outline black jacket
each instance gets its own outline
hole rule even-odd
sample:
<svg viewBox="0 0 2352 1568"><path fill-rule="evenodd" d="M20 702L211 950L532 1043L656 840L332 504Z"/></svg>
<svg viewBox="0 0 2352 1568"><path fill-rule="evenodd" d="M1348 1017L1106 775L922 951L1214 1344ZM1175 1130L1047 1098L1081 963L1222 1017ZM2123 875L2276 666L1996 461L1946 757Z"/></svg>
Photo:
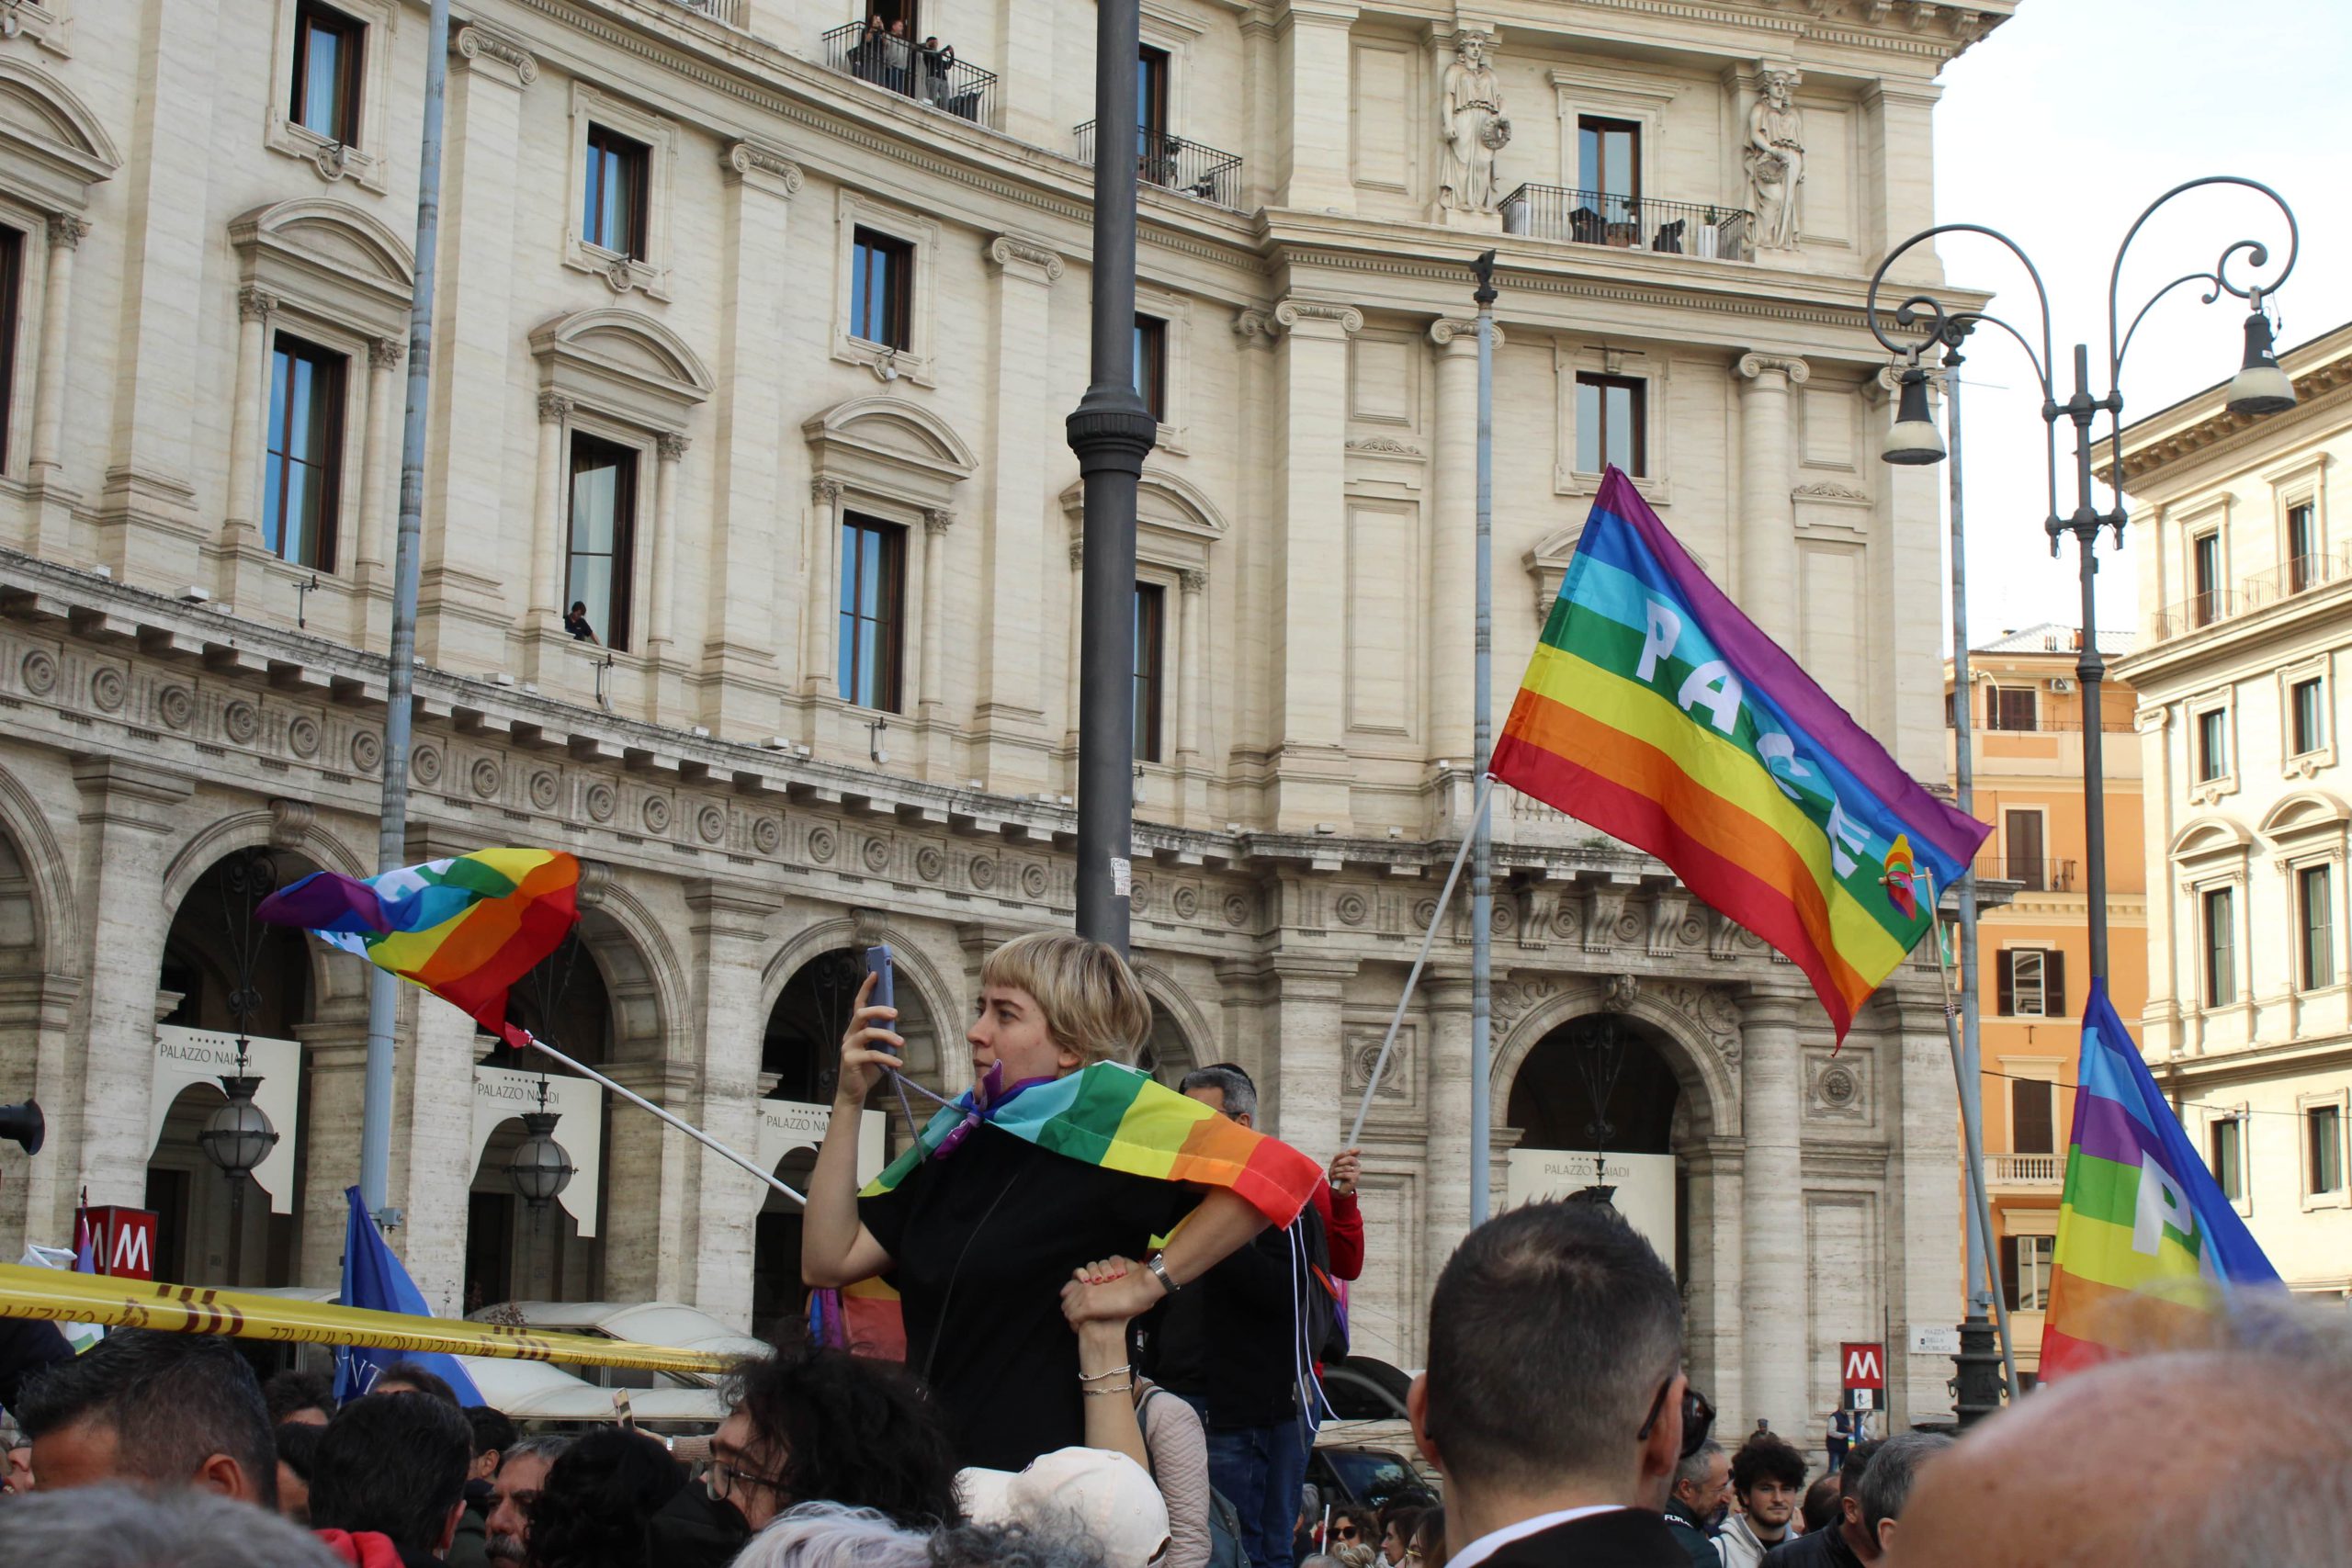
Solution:
<svg viewBox="0 0 2352 1568"><path fill-rule="evenodd" d="M1647 1510L1623 1508L1572 1520L1504 1546L1485 1560L1484 1568L1685 1568L1690 1560L1661 1516Z"/></svg>
<svg viewBox="0 0 2352 1568"><path fill-rule="evenodd" d="M687 1484L648 1523L649 1560L663 1568L727 1568L751 1537L747 1523L731 1504L711 1498L702 1484Z"/></svg>
<svg viewBox="0 0 2352 1568"><path fill-rule="evenodd" d="M1787 1540L1768 1551L1762 1561L1763 1568L1862 1568L1861 1562L1843 1537L1841 1521L1835 1520L1826 1528Z"/></svg>
<svg viewBox="0 0 2352 1568"><path fill-rule="evenodd" d="M1296 1314L1305 1303L1305 1282L1290 1232L1270 1226L1159 1307L1147 1323L1143 1365L1148 1375L1170 1391L1207 1402L1206 1426L1216 1430L1278 1426L1295 1417L1300 1354ZM1302 1213L1302 1224L1319 1229L1322 1223L1311 1205Z"/></svg>

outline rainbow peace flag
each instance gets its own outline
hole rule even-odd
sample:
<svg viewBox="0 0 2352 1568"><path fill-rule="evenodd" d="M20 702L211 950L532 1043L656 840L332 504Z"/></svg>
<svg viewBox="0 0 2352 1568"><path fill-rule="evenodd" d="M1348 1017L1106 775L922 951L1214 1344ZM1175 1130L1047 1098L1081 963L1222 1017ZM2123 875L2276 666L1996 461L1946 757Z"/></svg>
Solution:
<svg viewBox="0 0 2352 1568"><path fill-rule="evenodd" d="M560 945L577 919L578 862L567 852L496 847L392 871L363 881L330 872L313 873L274 894L254 909L257 917L271 923L306 928L325 942L366 959L456 1005L519 1050L527 1047L527 1033L506 1021L506 998L512 986Z"/></svg>
<svg viewBox="0 0 2352 1568"><path fill-rule="evenodd" d="M960 1129L977 1119L1080 1162L1164 1179L1232 1190L1274 1225L1289 1226L1311 1197L1324 1173L1313 1159L1273 1137L1240 1126L1205 1106L1120 1063L1098 1062L1065 1077L1027 1086L991 1111L980 1111L969 1091L933 1118L911 1146L863 1190L865 1197L888 1192Z"/></svg>
<svg viewBox="0 0 2352 1568"><path fill-rule="evenodd" d="M1711 582L1619 469L1609 469L1496 750L1491 770L1496 778L1662 860L1698 897L1768 942L1808 975L1841 1040L1860 1006L1929 930L1933 911L1912 880L1924 868L1938 889L1956 879L1990 829L1928 794ZM1823 605L1819 614L1854 614L1858 606Z"/></svg>
<svg viewBox="0 0 2352 1568"><path fill-rule="evenodd" d="M2109 1002L2102 982L2094 981L2086 1005L2075 1105L2052 1264L2050 1302L2042 1339L2041 1377L2048 1382L2126 1350L2197 1340L2236 1289L2280 1285L2279 1277L2200 1159Z"/></svg>

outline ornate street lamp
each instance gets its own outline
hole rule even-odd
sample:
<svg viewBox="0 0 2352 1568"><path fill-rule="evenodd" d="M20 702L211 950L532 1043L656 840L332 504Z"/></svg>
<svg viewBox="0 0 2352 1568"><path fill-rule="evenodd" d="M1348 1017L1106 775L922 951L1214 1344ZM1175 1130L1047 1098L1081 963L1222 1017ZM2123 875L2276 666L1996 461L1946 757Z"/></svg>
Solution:
<svg viewBox="0 0 2352 1568"><path fill-rule="evenodd" d="M577 1169L569 1153L552 1134L560 1114L546 1111L548 1083L543 1075L539 1086L539 1110L523 1114L526 1136L510 1158L505 1169L511 1184L531 1208L535 1226L544 1208L566 1189Z"/></svg>
<svg viewBox="0 0 2352 1568"><path fill-rule="evenodd" d="M1573 1064L1592 1104L1592 1113L1585 1128L1594 1145L1595 1175L1593 1183L1572 1196L1568 1201L1611 1206L1615 1189L1606 1181L1605 1146L1615 1132L1607 1111L1623 1068L1628 1043L1615 1014L1604 1013L1589 1020L1574 1046Z"/></svg>
<svg viewBox="0 0 2352 1568"><path fill-rule="evenodd" d="M262 1078L241 1074L223 1076L219 1080L227 1097L226 1102L214 1110L198 1134L198 1143L207 1156L236 1186L234 1197L241 1204L243 1179L266 1158L280 1138L266 1113L253 1101Z"/></svg>
<svg viewBox="0 0 2352 1568"><path fill-rule="evenodd" d="M221 863L220 881L223 923L230 943L232 988L225 1001L236 1031L236 1070L219 1078L227 1100L209 1116L197 1136L199 1148L231 1185L232 1217L229 1265L231 1284L241 1283L245 1179L265 1160L281 1138L267 1116L254 1101L263 1078L248 1073L250 1027L262 1004L256 981L263 944L272 929L254 920L254 908L275 889L278 880L274 860L265 850L250 849Z"/></svg>

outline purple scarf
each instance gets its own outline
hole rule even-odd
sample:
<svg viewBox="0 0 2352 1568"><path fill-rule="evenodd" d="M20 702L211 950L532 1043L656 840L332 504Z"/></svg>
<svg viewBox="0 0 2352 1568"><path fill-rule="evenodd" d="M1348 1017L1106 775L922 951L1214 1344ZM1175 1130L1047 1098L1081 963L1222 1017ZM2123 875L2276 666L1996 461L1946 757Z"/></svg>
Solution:
<svg viewBox="0 0 2352 1568"><path fill-rule="evenodd" d="M951 1108L964 1113L961 1122L947 1134L933 1152L933 1158L944 1158L952 1155L982 1122L991 1120L1026 1089L1057 1080L1050 1075L1021 1080L1007 1088L1003 1083L1003 1066L1001 1061L992 1064L973 1089L957 1098Z"/></svg>

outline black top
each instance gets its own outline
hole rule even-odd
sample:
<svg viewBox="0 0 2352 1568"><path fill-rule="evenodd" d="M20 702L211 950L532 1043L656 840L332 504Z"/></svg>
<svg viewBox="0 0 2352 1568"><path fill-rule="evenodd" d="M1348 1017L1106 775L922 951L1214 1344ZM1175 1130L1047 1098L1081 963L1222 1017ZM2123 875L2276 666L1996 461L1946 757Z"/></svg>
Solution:
<svg viewBox="0 0 2352 1568"><path fill-rule="evenodd" d="M1306 1287L1290 1233L1270 1225L1167 1304L1149 1324L1145 1354L1147 1371L1164 1387L1206 1402L1206 1426L1216 1431L1286 1424L1296 1415L1300 1347L1295 1316ZM1303 1225L1318 1228L1321 1223L1311 1204L1302 1213ZM1312 1245L1303 1234L1299 1245Z"/></svg>
<svg viewBox="0 0 2352 1568"><path fill-rule="evenodd" d="M1690 1561L1659 1514L1645 1510L1623 1508L1572 1520L1504 1546L1486 1559L1482 1568L1685 1568Z"/></svg>
<svg viewBox="0 0 2352 1568"><path fill-rule="evenodd" d="M1771 1548L1761 1561L1771 1568L1862 1568L1859 1558L1844 1537L1839 1520L1835 1518L1823 1530L1807 1532Z"/></svg>
<svg viewBox="0 0 2352 1568"><path fill-rule="evenodd" d="M1079 1265L1115 1255L1137 1259L1198 1199L1183 1186L1081 1163L983 1123L952 1156L921 1164L892 1192L858 1201L860 1221L896 1261L888 1280L901 1294L910 1368L922 1379L941 1410L959 1464L1018 1472L1041 1454L1084 1442L1076 1336L1061 1314L1060 1291Z"/></svg>

